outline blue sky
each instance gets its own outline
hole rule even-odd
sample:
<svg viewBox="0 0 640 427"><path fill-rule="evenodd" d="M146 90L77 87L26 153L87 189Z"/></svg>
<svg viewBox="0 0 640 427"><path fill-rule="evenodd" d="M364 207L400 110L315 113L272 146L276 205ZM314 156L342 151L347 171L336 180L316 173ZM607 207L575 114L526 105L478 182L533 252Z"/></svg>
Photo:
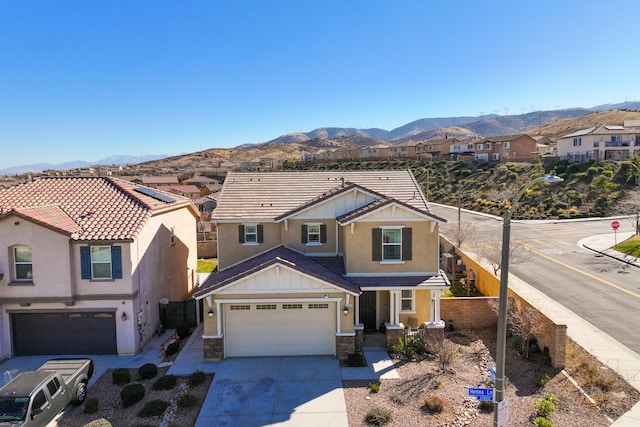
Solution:
<svg viewBox="0 0 640 427"><path fill-rule="evenodd" d="M286 133L331 126L392 129L420 118L488 114L518 114L535 110L594 106L598 104L640 100L639 58L636 32L640 1L490 1L334 1L328 0L256 1L63 1L3 0L0 5L0 168L44 162L57 163L74 160L94 161L113 155L174 154L267 141Z"/></svg>

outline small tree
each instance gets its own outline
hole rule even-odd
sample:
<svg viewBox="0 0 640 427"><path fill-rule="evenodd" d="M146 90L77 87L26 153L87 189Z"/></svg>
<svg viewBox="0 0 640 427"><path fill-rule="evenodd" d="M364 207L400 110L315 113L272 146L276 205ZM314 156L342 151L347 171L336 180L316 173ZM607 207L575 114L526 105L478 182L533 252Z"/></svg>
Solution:
<svg viewBox="0 0 640 427"><path fill-rule="evenodd" d="M493 234L485 238L480 242L477 243L477 253L488 262L491 266L495 275L497 276L498 272L502 267L502 236L498 234ZM513 266L525 261L530 257L530 253L526 251L525 247L527 243L525 240L515 238L511 240L509 247L509 264Z"/></svg>
<svg viewBox="0 0 640 427"><path fill-rule="evenodd" d="M529 358L529 346L532 339L542 332L542 320L539 312L528 306L523 304L519 308L512 296L507 302L507 323L512 333L520 339L521 352L525 358ZM499 313L499 305L498 300L490 300L489 303L492 309L495 313Z"/></svg>
<svg viewBox="0 0 640 427"><path fill-rule="evenodd" d="M443 372L446 372L449 365L451 365L459 353L458 346L449 340L445 339L445 334L443 329L422 328L421 330L422 336L427 352L433 354L440 367Z"/></svg>
<svg viewBox="0 0 640 427"><path fill-rule="evenodd" d="M450 236L455 243L457 248L460 248L464 241L473 241L476 235L478 229L476 224L472 222L464 220L457 223L451 223L444 226L442 230L444 235Z"/></svg>

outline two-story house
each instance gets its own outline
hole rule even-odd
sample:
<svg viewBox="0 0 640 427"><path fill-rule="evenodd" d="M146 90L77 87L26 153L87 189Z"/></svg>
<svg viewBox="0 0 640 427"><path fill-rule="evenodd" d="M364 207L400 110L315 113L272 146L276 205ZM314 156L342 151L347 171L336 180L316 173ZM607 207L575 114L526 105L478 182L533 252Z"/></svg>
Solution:
<svg viewBox="0 0 640 427"><path fill-rule="evenodd" d="M605 160L624 160L640 154L640 120L627 120L621 125L615 125L607 124L577 131L563 136L557 140L557 154L560 159L572 162L581 162Z"/></svg>
<svg viewBox="0 0 640 427"><path fill-rule="evenodd" d="M197 286L196 226L199 214L190 200L127 181L109 177L62 177L41 179L0 189L0 351L2 357L45 354L135 354L154 333L160 322L159 301L163 298L173 301L183 301Z"/></svg>
<svg viewBox="0 0 640 427"><path fill-rule="evenodd" d="M449 286L448 280L439 268L439 227L445 220L430 213L425 198L411 171L315 171L309 172L253 173L228 173L213 216L218 228L218 273L211 275L194 295L196 299L204 300L204 351L206 360L233 356L306 355L334 355L342 359L354 351L362 341L363 330L386 330L388 343L395 342L406 324L413 326L444 327L440 317L440 293Z"/></svg>
<svg viewBox="0 0 640 427"><path fill-rule="evenodd" d="M493 136L481 139L481 140L474 142L474 153L476 161L484 161L501 162L523 160L530 160L537 157L536 140L530 136L525 134L520 134L516 135L511 135Z"/></svg>

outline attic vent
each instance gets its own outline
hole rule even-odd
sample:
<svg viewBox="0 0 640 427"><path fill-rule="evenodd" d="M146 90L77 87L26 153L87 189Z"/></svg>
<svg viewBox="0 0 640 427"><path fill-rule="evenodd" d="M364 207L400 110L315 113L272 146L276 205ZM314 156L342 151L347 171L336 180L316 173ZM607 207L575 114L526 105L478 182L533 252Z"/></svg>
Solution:
<svg viewBox="0 0 640 427"><path fill-rule="evenodd" d="M261 203L261 207L270 207L274 205L271 203Z"/></svg>

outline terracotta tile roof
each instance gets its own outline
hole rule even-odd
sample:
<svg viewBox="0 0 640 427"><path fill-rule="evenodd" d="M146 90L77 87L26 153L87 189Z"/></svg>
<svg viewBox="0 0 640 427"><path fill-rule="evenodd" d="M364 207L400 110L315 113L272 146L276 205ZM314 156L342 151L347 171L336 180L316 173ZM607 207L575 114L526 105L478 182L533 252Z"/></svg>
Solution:
<svg viewBox="0 0 640 427"><path fill-rule="evenodd" d="M359 288L337 272L330 269L328 264L323 264L315 261L317 258L305 256L305 255L282 246L279 246L264 253L258 255L243 262L210 275L200 288L194 295L197 298L208 294L216 290L277 263L285 264L296 270L330 283L334 285L352 292L359 293ZM339 264L334 262L332 265L336 266Z"/></svg>
<svg viewBox="0 0 640 427"><path fill-rule="evenodd" d="M160 186L157 188L163 191L175 193L186 193L199 194L200 190L197 186L193 185L175 185L171 186Z"/></svg>
<svg viewBox="0 0 640 427"><path fill-rule="evenodd" d="M141 181L145 184L179 184L178 178L175 176L144 176Z"/></svg>
<svg viewBox="0 0 640 427"><path fill-rule="evenodd" d="M428 212L427 204L419 185L410 171L309 171L305 172L255 172L251 173L229 172L218 200L218 205L214 214L216 220L229 221L246 219L273 220L314 201L342 186L342 182L356 184L363 188L397 200L424 212Z"/></svg>
<svg viewBox="0 0 640 427"><path fill-rule="evenodd" d="M192 205L189 199L173 194L162 193L157 190L151 190L171 198L173 202L166 201L135 191L141 185L111 177L57 177L40 179L0 190L0 219L14 214L71 236L75 240L129 240L135 238L151 215L164 209L172 209L178 206Z"/></svg>

